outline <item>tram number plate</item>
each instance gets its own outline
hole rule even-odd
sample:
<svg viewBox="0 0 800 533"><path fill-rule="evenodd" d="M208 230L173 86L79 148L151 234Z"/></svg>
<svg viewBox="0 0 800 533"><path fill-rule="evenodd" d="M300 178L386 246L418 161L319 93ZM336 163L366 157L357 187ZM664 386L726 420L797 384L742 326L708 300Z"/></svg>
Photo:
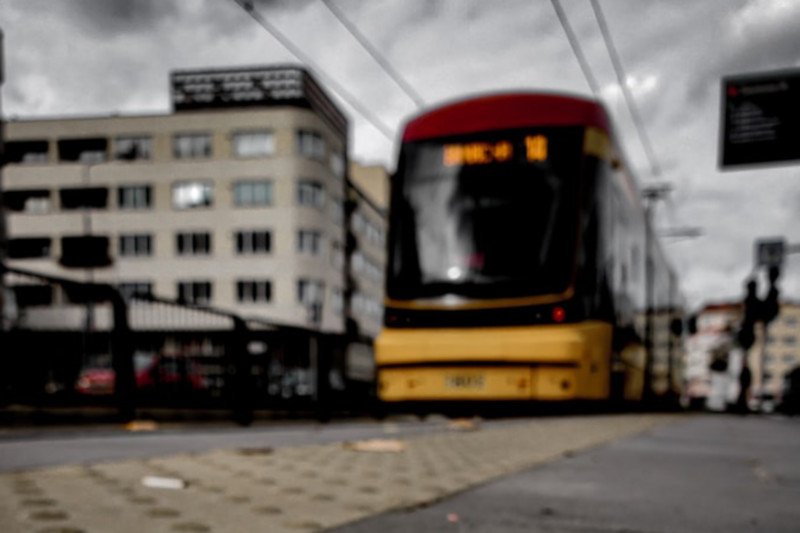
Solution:
<svg viewBox="0 0 800 533"><path fill-rule="evenodd" d="M445 377L445 382L448 388L477 390L485 387L485 377L481 374L453 374Z"/></svg>

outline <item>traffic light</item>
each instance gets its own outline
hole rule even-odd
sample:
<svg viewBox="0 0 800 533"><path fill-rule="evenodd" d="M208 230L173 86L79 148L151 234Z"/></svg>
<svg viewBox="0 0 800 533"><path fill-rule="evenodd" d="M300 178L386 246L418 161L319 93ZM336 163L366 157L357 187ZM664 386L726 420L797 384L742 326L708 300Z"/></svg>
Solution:
<svg viewBox="0 0 800 533"><path fill-rule="evenodd" d="M747 284L747 292L744 302L744 311L740 328L737 334L737 341L744 350L749 350L755 342L755 334L754 327L757 322L763 322L765 326L777 317L780 311L779 290L776 285L778 279L780 275L780 269L776 266L770 266L768 274L770 287L766 298L762 302L757 295L757 283L755 279L750 279Z"/></svg>
<svg viewBox="0 0 800 533"><path fill-rule="evenodd" d="M745 351L750 349L755 341L755 333L754 328L757 321L759 321L762 313L762 302L757 296L757 285L756 280L752 279L747 282L747 293L744 302L744 309L743 318L737 336L738 343Z"/></svg>

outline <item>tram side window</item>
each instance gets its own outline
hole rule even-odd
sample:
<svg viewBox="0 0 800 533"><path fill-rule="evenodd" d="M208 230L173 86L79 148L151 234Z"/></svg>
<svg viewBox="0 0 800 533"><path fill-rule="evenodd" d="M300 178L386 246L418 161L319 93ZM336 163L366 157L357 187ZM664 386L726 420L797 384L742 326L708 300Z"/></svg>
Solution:
<svg viewBox="0 0 800 533"><path fill-rule="evenodd" d="M641 258L641 251L638 246L633 246L631 250L631 281L635 283L639 281L639 273L642 267Z"/></svg>

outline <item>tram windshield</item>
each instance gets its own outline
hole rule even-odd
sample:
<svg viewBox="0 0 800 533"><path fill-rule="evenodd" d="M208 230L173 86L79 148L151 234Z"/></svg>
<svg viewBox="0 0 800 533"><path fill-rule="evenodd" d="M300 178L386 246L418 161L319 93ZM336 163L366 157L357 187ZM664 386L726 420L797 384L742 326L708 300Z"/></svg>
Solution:
<svg viewBox="0 0 800 533"><path fill-rule="evenodd" d="M565 127L536 130L519 130L485 133L461 137L406 143L401 153L397 174L393 181L387 293L393 299L431 298L450 295L468 298L497 298L558 293L567 289L572 278L576 239L578 177L581 166L583 129Z"/></svg>

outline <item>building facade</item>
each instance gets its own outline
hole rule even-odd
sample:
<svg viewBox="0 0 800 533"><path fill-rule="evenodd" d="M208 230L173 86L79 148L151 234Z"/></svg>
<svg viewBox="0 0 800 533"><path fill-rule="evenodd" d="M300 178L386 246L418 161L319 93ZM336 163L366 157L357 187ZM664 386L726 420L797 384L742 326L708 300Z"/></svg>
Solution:
<svg viewBox="0 0 800 533"><path fill-rule="evenodd" d="M766 331L766 342L763 349L762 371L761 378L763 385L763 393L769 397L780 399L784 392L785 377L793 370L800 367L800 303L792 302L784 302L781 306L779 314L774 321L770 323Z"/></svg>
<svg viewBox="0 0 800 533"><path fill-rule="evenodd" d="M347 180L348 121L307 71L297 67L267 67L250 69L173 72L171 80L174 112L162 115L16 120L7 123L6 165L3 171L4 205L9 237L7 250L9 266L75 279L113 283L125 293L146 292L192 304L209 305L266 321L334 333L344 332L349 308L364 321L363 331L373 334L381 313L384 221L379 208ZM82 323L80 306L73 306L73 317L63 311L71 306L48 287L15 282L16 303L26 321ZM348 289L347 264L357 285L369 288L369 297ZM358 246L348 251L348 217L356 220L354 231ZM351 196L354 201L351 218L345 210Z"/></svg>
<svg viewBox="0 0 800 533"><path fill-rule="evenodd" d="M720 364L718 373L725 376L724 392L725 400L729 403L735 402L739 389L738 379L741 368L735 338L742 319L743 305L731 302L706 305L697 315L697 332L687 339L685 374L686 393L689 399L705 401L712 393L712 381L715 361ZM759 323L755 331L755 342L746 355L748 366L751 371L751 404L757 407L762 401L779 402L783 394L785 378L793 370L800 367L800 304L792 302L782 302L778 316L765 329Z"/></svg>
<svg viewBox="0 0 800 533"><path fill-rule="evenodd" d="M349 213L349 225L350 233L347 243L347 252L349 260L349 314L351 321L355 326L357 336L375 338L382 327L383 313L384 276L386 263L386 229L388 198L388 177L385 169L380 166L365 166L351 163L347 202Z"/></svg>

